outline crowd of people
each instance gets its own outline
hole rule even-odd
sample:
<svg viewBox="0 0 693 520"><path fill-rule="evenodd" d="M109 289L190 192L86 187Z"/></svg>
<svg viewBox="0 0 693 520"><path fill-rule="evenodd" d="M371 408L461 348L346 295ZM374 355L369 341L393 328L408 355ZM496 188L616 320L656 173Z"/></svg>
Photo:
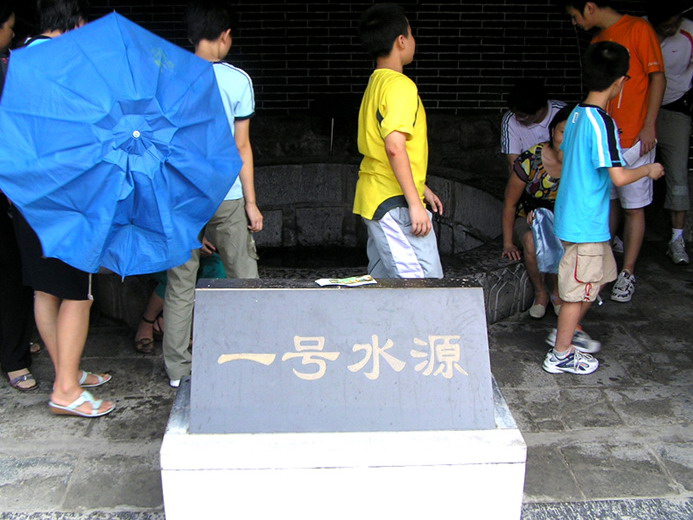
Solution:
<svg viewBox="0 0 693 520"><path fill-rule="evenodd" d="M528 314L535 319L544 317L549 300L558 318L558 327L549 334L546 342L553 347L543 365L548 372L592 373L599 363L590 355L600 350L601 344L585 333L579 325L592 302L599 297L599 289L615 279L609 299L618 302L630 302L635 291L635 267L645 233L645 208L653 201L653 181L666 172L666 197L664 207L670 211L672 230L666 253L675 264L689 264L683 235L688 204L688 158L691 127L690 87L693 74L693 23L683 16L686 2L646 2L647 19L618 13L606 0L590 2L566 0L561 3L575 25L586 31L597 29L583 63L583 78L589 97L575 108L566 109L562 102L549 99L541 85L517 84L508 97L509 110L503 118L501 147L510 168L503 213L503 257L518 260L523 256L536 295ZM528 229L533 207L546 207L556 211L555 234L562 240L565 251L557 274L538 272L535 238ZM602 187L590 183L607 170L610 176L609 205L582 206L574 202L603 194ZM569 110L568 121L561 133L562 145L555 153L556 128L565 120L564 110ZM582 268L596 262L600 267L600 277L590 273L582 280ZM585 219L573 230L566 223L568 214ZM622 268L616 275L613 251L623 253ZM606 73L608 64L622 72L622 82ZM597 70L614 83L598 84L593 76ZM585 282L584 292L564 288L576 282ZM585 119L593 122L592 137L585 137ZM624 215L623 240L617 235L621 211ZM587 254L585 244L602 244ZM621 45L622 49L598 46L605 43ZM606 239L610 246L599 253ZM551 294L546 290L546 282L551 281ZM593 177L586 173L597 167ZM583 248L574 252L573 243ZM593 139L610 137L601 143ZM662 164L654 162L657 153ZM600 157L608 151L609 159Z"/></svg>
<svg viewBox="0 0 693 520"><path fill-rule="evenodd" d="M693 23L682 16L683 8L677 4L648 2L648 20L618 13L605 0L586 2L568 0L561 3L574 24L585 30L598 29L582 61L586 99L575 106L549 98L541 85L524 80L509 93L507 114L502 119L501 152L506 155L509 174L502 217L502 257L525 263L535 293L529 316L542 319L550 303L559 323L546 340L551 347L542 366L549 373L590 374L600 365L592 355L602 347L579 325L604 286L615 280L610 299L628 303L635 292L635 267L645 232L644 207L652 202L652 182L667 172L666 208L671 212L672 234L667 253L676 264L689 263L682 234L688 205L688 152L691 123L689 92L693 73ZM376 278L443 278L443 272L432 223L433 213L443 214L443 202L426 184L428 153L426 114L415 84L402 70L415 59L416 42L404 10L396 4L380 3L368 8L360 20L359 35L376 65L363 95L358 122L358 147L362 156L353 211L361 216L368 233L368 272ZM263 228L263 217L256 203L249 123L255 111L253 84L247 72L224 61L232 46L232 13L224 3L211 1L191 2L186 12L188 35L197 56L212 63L225 112L243 163L238 179L199 236L203 248L192 251L190 261L156 275L158 284L145 309L134 340L134 348L145 355L155 353L155 340L162 339L165 366L172 388L191 372L191 328L196 277L258 278L257 255L252 235ZM2 234L2 319L0 363L12 386L23 392L39 388L30 371L29 343L34 320L55 368L55 378L49 404L52 413L90 417L104 416L116 408L113 402L95 399L87 389L106 384L112 376L81 370L80 362L88 331L92 276L56 259L43 257L39 239L18 209L1 196L0 227ZM40 32L23 45L39 45L87 23L85 0L39 0ZM534 213L540 208L555 212L555 226L550 231L561 241L563 252L557 272L542 273L538 259L543 252L534 232ZM0 10L0 50L9 46L15 19L10 1ZM617 271L614 254L620 213L624 212L622 270ZM664 165L654 161L658 152Z"/></svg>

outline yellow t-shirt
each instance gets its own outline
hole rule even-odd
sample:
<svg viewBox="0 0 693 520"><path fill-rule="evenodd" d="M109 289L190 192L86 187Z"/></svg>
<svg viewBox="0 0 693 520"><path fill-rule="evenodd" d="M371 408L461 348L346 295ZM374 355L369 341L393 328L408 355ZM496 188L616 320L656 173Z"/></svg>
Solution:
<svg viewBox="0 0 693 520"><path fill-rule="evenodd" d="M407 140L406 145L415 184L422 199L425 187L428 157L428 150L426 116L415 83L405 75L390 69L376 69L371 76L360 107L358 127L358 148L363 157L360 168L355 197L353 212L371 220L378 208L383 202L393 197L402 196L403 192L395 176L386 152L384 138L395 130L406 135Z"/></svg>

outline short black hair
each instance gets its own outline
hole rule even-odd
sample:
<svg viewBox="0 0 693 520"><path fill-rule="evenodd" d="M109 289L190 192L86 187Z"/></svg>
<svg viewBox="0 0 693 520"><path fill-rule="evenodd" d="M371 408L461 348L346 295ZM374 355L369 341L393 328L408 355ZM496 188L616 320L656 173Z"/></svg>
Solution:
<svg viewBox="0 0 693 520"><path fill-rule="evenodd" d="M666 2L662 2L662 0L647 0L645 4L646 9L645 10L649 21L655 29L662 23L677 15L681 15L682 13L690 2L686 2L678 0L670 0Z"/></svg>
<svg viewBox="0 0 693 520"><path fill-rule="evenodd" d="M0 26L4 25L15 11L15 0L3 0L0 6Z"/></svg>
<svg viewBox="0 0 693 520"><path fill-rule="evenodd" d="M42 33L53 31L67 32L72 30L82 22L87 20L87 14L89 6L88 0L38 0L37 6L39 15L39 32Z"/></svg>
<svg viewBox="0 0 693 520"><path fill-rule="evenodd" d="M591 2L602 8L611 6L611 2L608 0L559 0L558 3L559 7L566 9L571 7L583 14L585 7L588 2Z"/></svg>
<svg viewBox="0 0 693 520"><path fill-rule="evenodd" d="M508 95L508 107L513 113L531 114L535 114L547 105L548 99L548 95L542 81L533 78L531 79L523 79L516 82Z"/></svg>
<svg viewBox="0 0 693 520"><path fill-rule="evenodd" d="M185 16L187 27L187 33L189 41L195 46L202 40L214 41L225 31L234 27L234 13L229 4L222 0L205 0L191 2L187 5Z"/></svg>
<svg viewBox="0 0 693 520"><path fill-rule="evenodd" d="M583 58L583 80L588 91L596 91L601 92L607 89L618 79L627 74L629 67L629 54L627 49L623 46L615 42L607 41L602 41L589 46Z"/></svg>
<svg viewBox="0 0 693 520"><path fill-rule="evenodd" d="M393 3L380 3L372 6L364 12L361 18L359 28L360 39L370 55L374 58L387 56L391 53L395 40L401 35L407 37L409 30L409 22L402 7Z"/></svg>
<svg viewBox="0 0 693 520"><path fill-rule="evenodd" d="M572 111L575 107L575 105L566 105L557 112L556 113L549 124L548 131L549 129L549 142L552 147L553 145L553 131L555 127L562 122L567 121Z"/></svg>

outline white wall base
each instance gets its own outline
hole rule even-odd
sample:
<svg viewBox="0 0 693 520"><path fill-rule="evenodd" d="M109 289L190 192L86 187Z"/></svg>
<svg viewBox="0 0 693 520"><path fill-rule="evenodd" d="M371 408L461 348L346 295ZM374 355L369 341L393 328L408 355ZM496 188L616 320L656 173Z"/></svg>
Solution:
<svg viewBox="0 0 693 520"><path fill-rule="evenodd" d="M161 449L162 482L167 520L214 519L349 519L428 518L520 520L526 456L526 446L494 381L496 430L454 431L268 434L188 434L190 382L186 379L179 390Z"/></svg>

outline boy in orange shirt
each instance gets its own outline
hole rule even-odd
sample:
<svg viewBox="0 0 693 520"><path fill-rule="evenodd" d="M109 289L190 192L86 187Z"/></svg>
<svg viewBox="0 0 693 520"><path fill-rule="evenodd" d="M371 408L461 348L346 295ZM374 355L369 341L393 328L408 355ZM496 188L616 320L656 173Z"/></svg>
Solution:
<svg viewBox="0 0 693 520"><path fill-rule="evenodd" d="M609 102L607 110L618 126L623 155L629 169L654 162L656 140L655 125L666 84L662 54L656 34L649 23L641 18L621 14L611 8L607 0L590 1L564 0L563 4L574 24L586 31L596 27L601 30L592 38L592 43L603 41L615 41L628 49L630 56L629 78L619 96ZM619 215L618 200L624 211L624 252L623 267L612 290L611 299L620 302L630 302L635 288L635 266L645 234L645 218L644 207L652 203L652 179L644 178L637 182L620 188L612 187L611 230L613 236L618 225Z"/></svg>

